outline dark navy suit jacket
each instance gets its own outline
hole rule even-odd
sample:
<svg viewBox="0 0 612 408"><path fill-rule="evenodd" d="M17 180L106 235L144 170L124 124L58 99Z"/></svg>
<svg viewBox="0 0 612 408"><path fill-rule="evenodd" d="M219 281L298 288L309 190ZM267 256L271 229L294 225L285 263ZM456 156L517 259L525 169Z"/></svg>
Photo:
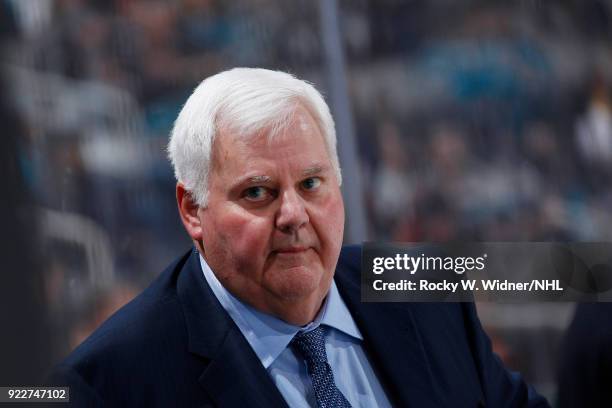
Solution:
<svg viewBox="0 0 612 408"><path fill-rule="evenodd" d="M204 280L197 253L193 250L169 266L148 289L110 318L53 371L50 383L70 386L72 406L147 407L284 407L287 403L235 324L219 303ZM508 372L491 350L490 342L481 327L473 303L361 303L360 298L360 247L345 247L341 253L335 277L339 291L364 337L364 348L372 365L392 404L399 407L548 407L547 402L537 395L518 376Z"/></svg>

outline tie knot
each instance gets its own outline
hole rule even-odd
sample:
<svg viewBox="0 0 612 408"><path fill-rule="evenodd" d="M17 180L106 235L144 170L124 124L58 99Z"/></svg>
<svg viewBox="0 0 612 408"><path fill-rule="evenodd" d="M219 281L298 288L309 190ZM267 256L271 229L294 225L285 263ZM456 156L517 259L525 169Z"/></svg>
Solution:
<svg viewBox="0 0 612 408"><path fill-rule="evenodd" d="M327 359L323 329L320 325L312 331L297 333L293 339L291 344L303 355L308 365L314 364L315 365L327 363Z"/></svg>

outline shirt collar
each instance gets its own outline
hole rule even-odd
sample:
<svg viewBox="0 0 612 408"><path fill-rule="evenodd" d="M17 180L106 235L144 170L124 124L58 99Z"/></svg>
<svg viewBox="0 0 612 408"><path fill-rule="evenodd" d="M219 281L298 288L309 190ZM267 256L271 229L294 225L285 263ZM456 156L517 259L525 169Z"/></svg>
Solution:
<svg viewBox="0 0 612 408"><path fill-rule="evenodd" d="M205 279L218 300L235 323L266 369L270 366L285 349L298 331L310 331L322 324L341 331L350 336L362 340L364 340L352 317L346 305L340 296L334 280L332 284L321 309L314 321L302 327L289 324L271 315L259 311L235 297L228 290L224 288L202 256L200 254L200 262Z"/></svg>

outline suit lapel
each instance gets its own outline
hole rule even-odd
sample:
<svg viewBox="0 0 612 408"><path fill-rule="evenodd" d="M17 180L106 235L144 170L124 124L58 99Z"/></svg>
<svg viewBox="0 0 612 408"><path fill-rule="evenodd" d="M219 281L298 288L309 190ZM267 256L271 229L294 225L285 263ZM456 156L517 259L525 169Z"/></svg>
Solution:
<svg viewBox="0 0 612 408"><path fill-rule="evenodd" d="M267 372L240 331L222 307L206 283L200 267L198 253L194 250L178 278L177 291L184 310L188 334L190 353L206 358L209 362L198 380L211 398L218 406L229 407L260 406L265 407L271 406L286 407L286 403Z"/></svg>
<svg viewBox="0 0 612 408"><path fill-rule="evenodd" d="M393 405L411 407L437 407L442 405L434 386L433 376L421 337L409 304L391 303L362 303L360 296L361 292L359 270L355 265L348 266L346 259L341 256L335 276L339 291L364 337L364 349Z"/></svg>
<svg viewBox="0 0 612 408"><path fill-rule="evenodd" d="M285 401L270 377L247 343L238 329L231 329L216 354L199 379L200 384L205 388L210 396L220 407L243 407L247 406L266 407L287 407Z"/></svg>

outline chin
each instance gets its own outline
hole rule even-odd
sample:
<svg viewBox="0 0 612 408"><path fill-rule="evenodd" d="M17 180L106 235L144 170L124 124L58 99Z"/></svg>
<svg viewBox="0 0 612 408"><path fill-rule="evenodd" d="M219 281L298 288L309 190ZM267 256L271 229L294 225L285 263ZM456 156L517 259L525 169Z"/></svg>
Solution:
<svg viewBox="0 0 612 408"><path fill-rule="evenodd" d="M324 291L326 294L328 287L322 288L324 277L321 268L310 268L301 266L287 269L272 271L269 275L270 280L269 285L270 290L279 297L288 300L297 301L310 298L317 293Z"/></svg>

